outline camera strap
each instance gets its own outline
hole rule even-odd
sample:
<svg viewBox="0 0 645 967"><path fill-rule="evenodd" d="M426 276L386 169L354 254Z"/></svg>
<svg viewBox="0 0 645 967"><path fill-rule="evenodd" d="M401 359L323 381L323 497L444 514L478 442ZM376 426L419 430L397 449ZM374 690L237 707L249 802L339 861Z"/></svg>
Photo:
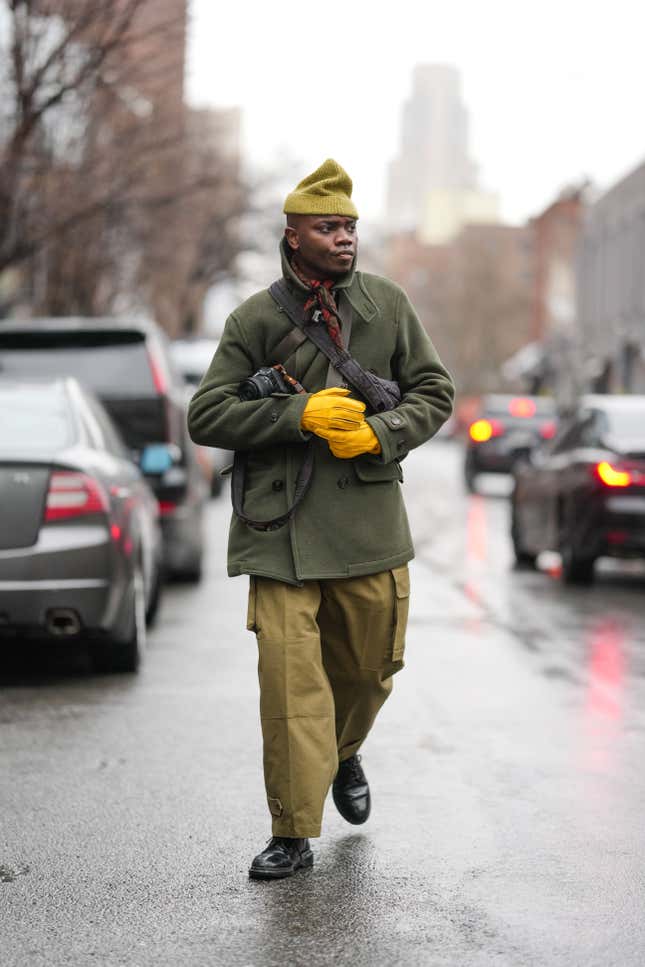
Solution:
<svg viewBox="0 0 645 967"><path fill-rule="evenodd" d="M360 364L346 349L338 347L333 341L324 325L319 324L318 312L314 312L312 320L305 320L302 305L294 298L283 278L272 283L268 290L280 310L285 313L294 325L328 358L332 365L343 377L347 383L363 397L375 413L383 412L394 408L401 402L401 392L396 382L382 379L367 371Z"/></svg>
<svg viewBox="0 0 645 967"><path fill-rule="evenodd" d="M242 522L253 529L264 532L276 530L284 526L292 518L307 492L312 477L314 462L313 446L310 441L306 446L306 451L304 459L297 476L293 503L284 514L270 520L260 521L247 517L244 512L244 498L246 482L246 475L248 452L244 451L235 451L233 469L231 479L231 494L234 513Z"/></svg>

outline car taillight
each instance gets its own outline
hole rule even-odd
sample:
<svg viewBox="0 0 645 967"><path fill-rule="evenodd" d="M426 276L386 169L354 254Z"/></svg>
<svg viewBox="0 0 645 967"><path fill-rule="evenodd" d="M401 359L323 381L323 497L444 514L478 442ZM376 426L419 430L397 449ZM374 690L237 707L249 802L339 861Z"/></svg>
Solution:
<svg viewBox="0 0 645 967"><path fill-rule="evenodd" d="M91 514L106 513L110 510L107 495L99 482L87 475L79 472L54 471L50 477L45 509L45 522L49 522Z"/></svg>
<svg viewBox="0 0 645 967"><path fill-rule="evenodd" d="M149 348L148 353L151 371L155 388L160 395L165 395L168 388L168 383L165 370L153 349Z"/></svg>
<svg viewBox="0 0 645 967"><path fill-rule="evenodd" d="M531 398L514 398L509 403L508 407L510 415L517 418L530 418L534 416L536 412L536 404Z"/></svg>
<svg viewBox="0 0 645 967"><path fill-rule="evenodd" d="M551 439L555 436L556 430L557 429L555 421L548 421L541 424L539 431L541 437L546 440Z"/></svg>
<svg viewBox="0 0 645 967"><path fill-rule="evenodd" d="M167 516L171 514L175 511L177 507L177 503L173 501L163 500L158 502L159 509L159 513L161 517Z"/></svg>
<svg viewBox="0 0 645 967"><path fill-rule="evenodd" d="M469 429L470 438L475 442L479 443L488 441L492 437L499 436L504 433L504 426L500 421L494 420L479 419L472 423Z"/></svg>
<svg viewBox="0 0 645 967"><path fill-rule="evenodd" d="M606 461L598 463L595 467L596 474L603 484L610 487L624 487L629 486L632 482L632 475L627 471L618 469Z"/></svg>

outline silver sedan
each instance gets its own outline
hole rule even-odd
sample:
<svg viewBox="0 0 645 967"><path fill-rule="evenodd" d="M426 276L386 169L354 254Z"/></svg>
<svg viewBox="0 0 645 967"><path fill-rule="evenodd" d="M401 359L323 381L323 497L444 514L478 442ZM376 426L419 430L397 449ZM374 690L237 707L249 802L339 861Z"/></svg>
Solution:
<svg viewBox="0 0 645 967"><path fill-rule="evenodd" d="M0 380L0 629L0 636L26 636L88 641L97 666L105 670L136 671L145 647L146 623L152 620L158 603L161 584L162 549L158 503L138 468L133 463L110 419L97 399L72 378L42 382Z"/></svg>

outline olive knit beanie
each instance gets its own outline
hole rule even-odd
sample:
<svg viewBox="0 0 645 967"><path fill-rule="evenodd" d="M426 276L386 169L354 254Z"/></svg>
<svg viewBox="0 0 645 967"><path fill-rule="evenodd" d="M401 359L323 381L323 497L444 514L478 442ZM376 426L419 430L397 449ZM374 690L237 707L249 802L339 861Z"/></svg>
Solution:
<svg viewBox="0 0 645 967"><path fill-rule="evenodd" d="M326 215L339 215L352 218L358 218L358 212L351 198L353 183L347 172L334 159L327 159L319 168L304 178L286 198L283 210L285 214Z"/></svg>

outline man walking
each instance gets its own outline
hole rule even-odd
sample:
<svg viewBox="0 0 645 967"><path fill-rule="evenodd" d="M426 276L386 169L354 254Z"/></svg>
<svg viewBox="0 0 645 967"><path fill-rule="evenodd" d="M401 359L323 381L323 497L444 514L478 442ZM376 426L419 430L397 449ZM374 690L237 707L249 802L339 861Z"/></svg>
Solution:
<svg viewBox="0 0 645 967"><path fill-rule="evenodd" d="M247 628L257 633L265 783L273 837L251 863L250 876L265 879L282 878L314 863L309 838L319 836L324 802L331 784L335 806L350 824L366 822L371 806L369 787L357 753L392 688L392 675L402 668L409 595L408 563L414 553L401 492L401 459L435 434L452 410L453 385L404 292L389 280L356 271L358 213L351 198L352 181L339 164L329 159L288 194L284 208L288 220L281 246L283 285L305 321L324 328L334 346L347 350L366 372L397 382L403 399L396 408L374 413L311 340L305 337L272 293L259 291L230 315L213 361L189 407L189 429L194 442L245 452L243 486L231 525L228 552L228 575L250 574ZM257 380L271 395L241 401L238 387L261 368L280 363L301 393L271 392L271 384Z"/></svg>

